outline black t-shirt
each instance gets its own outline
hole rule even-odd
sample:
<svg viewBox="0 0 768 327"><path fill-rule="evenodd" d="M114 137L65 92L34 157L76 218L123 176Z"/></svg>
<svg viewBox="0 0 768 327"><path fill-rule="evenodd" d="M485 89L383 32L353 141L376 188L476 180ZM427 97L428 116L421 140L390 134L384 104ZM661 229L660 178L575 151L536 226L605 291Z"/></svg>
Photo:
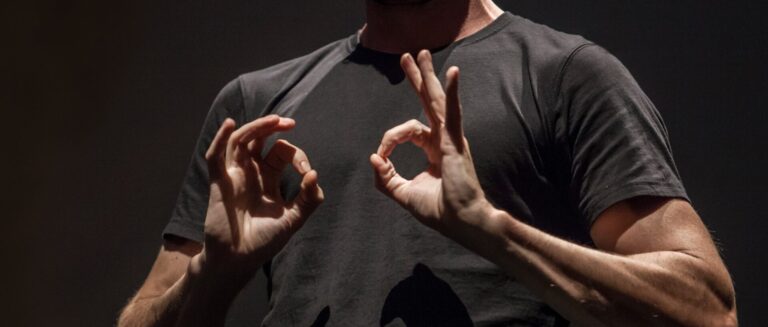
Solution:
<svg viewBox="0 0 768 327"><path fill-rule="evenodd" d="M307 326L321 319L332 325L509 325L554 326L565 322L551 309L530 293L525 287L491 263L419 223L404 210L376 190L368 157L376 150L385 130L413 118L427 122L418 100L399 67L399 56L362 48L354 34L300 58L240 76L225 87L215 101L204 126L175 209L165 233L201 242L208 194L207 172L203 156L220 123L229 116L241 123L272 113L296 119L296 129L272 137L284 138L305 150L326 194L325 202L287 245L265 268L269 281L269 312L263 324L282 326ZM434 59L441 81L448 66L461 67L460 95L466 136L470 144L479 180L489 200L518 219L564 239L590 246L589 227L602 210L619 201L641 195L687 198L671 156L671 152L662 118L622 64L605 50L580 37L561 33L506 12L483 30L434 52ZM426 167L426 158L418 148L408 144L399 146L392 157L402 175L411 177ZM298 192L298 176L289 174L283 180L283 190L289 198Z"/></svg>

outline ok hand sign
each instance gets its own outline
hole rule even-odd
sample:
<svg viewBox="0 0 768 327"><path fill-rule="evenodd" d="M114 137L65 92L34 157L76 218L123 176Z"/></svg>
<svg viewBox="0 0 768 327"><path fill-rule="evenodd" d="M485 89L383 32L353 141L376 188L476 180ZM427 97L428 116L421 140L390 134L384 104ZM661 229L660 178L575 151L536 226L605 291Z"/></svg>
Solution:
<svg viewBox="0 0 768 327"><path fill-rule="evenodd" d="M444 232L452 226L465 224L481 218L477 210L484 210L490 207L478 181L471 158L468 144L463 134L460 102L458 94L459 68L454 66L449 68L446 74L446 87L444 91L435 73L430 53L423 49L418 55L418 65L410 54L404 54L401 59L401 65L414 89L419 97L429 121L429 127L416 120L411 120L391 129L386 132L376 153L371 155L370 160L375 172L377 188L408 210L422 223L439 231ZM425 151L429 164L428 168L410 181L397 174L394 164L388 158L396 146L406 142L411 142Z"/></svg>
<svg viewBox="0 0 768 327"><path fill-rule="evenodd" d="M204 262L216 272L247 274L255 272L261 264L276 254L302 225L313 211L323 200L323 193L317 182L317 172L311 169L305 152L284 140L277 141L263 158L261 152L265 139L271 134L293 128L295 122L291 119L270 115L244 125L235 131L235 123L230 119L224 121L206 153L210 177L210 199L205 224ZM302 176L301 191L294 200L282 199L279 188L281 174L289 164Z"/></svg>

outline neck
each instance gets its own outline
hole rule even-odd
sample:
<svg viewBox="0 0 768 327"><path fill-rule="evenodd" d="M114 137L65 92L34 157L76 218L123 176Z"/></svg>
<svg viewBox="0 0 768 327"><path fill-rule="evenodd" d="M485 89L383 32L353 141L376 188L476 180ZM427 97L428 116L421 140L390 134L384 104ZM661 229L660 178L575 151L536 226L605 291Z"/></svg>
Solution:
<svg viewBox="0 0 768 327"><path fill-rule="evenodd" d="M470 35L478 31L489 24L496 18L504 12L490 0L435 0L413 1L418 3L396 4L388 4L398 0L366 0L366 25L362 28L360 36L361 42L365 47L379 51L393 53L415 52L422 49L433 49L446 45Z"/></svg>

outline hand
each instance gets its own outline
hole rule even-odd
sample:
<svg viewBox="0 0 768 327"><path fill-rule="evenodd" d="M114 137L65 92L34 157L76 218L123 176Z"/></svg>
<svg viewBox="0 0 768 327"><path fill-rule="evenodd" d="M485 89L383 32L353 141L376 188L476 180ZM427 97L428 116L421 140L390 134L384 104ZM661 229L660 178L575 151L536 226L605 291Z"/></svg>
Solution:
<svg viewBox="0 0 768 327"><path fill-rule="evenodd" d="M490 208L476 176L469 149L468 143L463 134L458 88L459 68L454 66L449 68L446 74L446 89L444 90L435 74L430 53L425 49L418 54L418 66L410 54L404 54L401 59L401 65L413 87L418 95L429 121L429 128L416 120L411 120L387 131L384 135L377 153L371 155L370 160L375 172L377 188L408 210L424 224L441 231L455 222L470 223L482 216L478 212ZM405 179L397 173L394 165L388 158L396 146L406 142L411 142L425 151L429 164L426 170L411 180Z"/></svg>
<svg viewBox="0 0 768 327"><path fill-rule="evenodd" d="M201 266L220 272L234 272L246 275L255 273L262 264L277 253L303 224L316 207L323 201L323 193L317 182L318 175L310 166L305 152L284 140L278 140L263 159L261 153L265 138L275 132L291 129L295 124L294 120L271 115L246 124L236 130L232 119L225 120L213 140L206 154L210 178L210 198L205 224L205 241ZM294 200L288 201L282 198L279 187L281 171L290 163L302 176L301 191Z"/></svg>

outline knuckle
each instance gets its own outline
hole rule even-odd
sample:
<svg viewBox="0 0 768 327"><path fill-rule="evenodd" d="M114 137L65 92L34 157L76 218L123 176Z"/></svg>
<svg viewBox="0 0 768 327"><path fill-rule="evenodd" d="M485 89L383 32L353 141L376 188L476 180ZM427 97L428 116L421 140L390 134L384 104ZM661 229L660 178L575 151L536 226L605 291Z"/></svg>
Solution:
<svg viewBox="0 0 768 327"><path fill-rule="evenodd" d="M299 148L296 147L295 150L295 157L296 157L298 161L307 160L307 156L305 152Z"/></svg>

